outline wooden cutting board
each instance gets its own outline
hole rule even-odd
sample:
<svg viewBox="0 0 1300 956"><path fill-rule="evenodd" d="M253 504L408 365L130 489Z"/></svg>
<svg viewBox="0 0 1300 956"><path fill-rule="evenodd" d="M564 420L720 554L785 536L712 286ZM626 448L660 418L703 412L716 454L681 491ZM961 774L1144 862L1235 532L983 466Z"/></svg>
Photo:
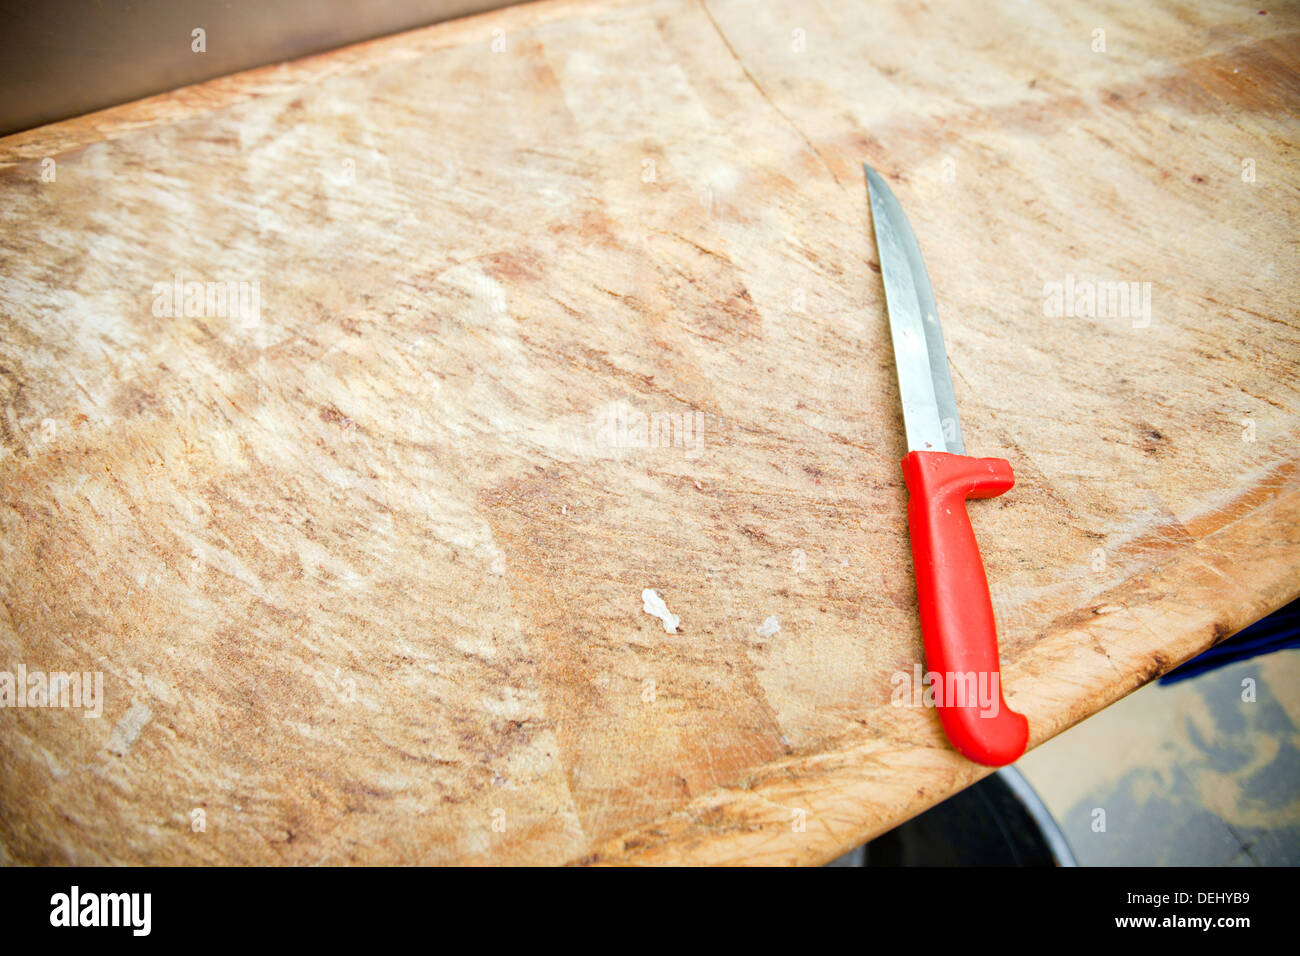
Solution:
<svg viewBox="0 0 1300 956"><path fill-rule="evenodd" d="M1010 459L1017 488L970 509L994 596L1009 705L1028 715L1036 745L1300 593L1296 131L1300 21L1295 10L1224 3L949 5L636 1L532 4L229 78L1 140L0 668L103 673L102 717L54 707L0 710L0 860L18 863L814 863L827 860L962 788L985 772L948 748L933 709L897 705L922 658L899 460L906 450L861 162L886 173L916 229L934 284L970 453ZM675 633L642 609L647 588L681 621Z"/></svg>

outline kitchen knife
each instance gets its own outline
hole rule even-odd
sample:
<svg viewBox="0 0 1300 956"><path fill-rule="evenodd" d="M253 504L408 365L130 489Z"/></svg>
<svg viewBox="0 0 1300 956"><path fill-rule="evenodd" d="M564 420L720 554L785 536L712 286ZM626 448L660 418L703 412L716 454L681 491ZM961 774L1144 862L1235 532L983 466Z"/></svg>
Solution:
<svg viewBox="0 0 1300 956"><path fill-rule="evenodd" d="M966 498L992 498L1009 490L1015 481L1008 461L966 456L951 378L932 291L916 238L893 192L879 174L864 164L900 389L908 451L901 464L909 495L908 518L925 657L942 726L952 745L969 759L994 767L1012 762L1024 752L1029 734L1026 717L1007 708L1002 692L994 617L983 564L966 509Z"/></svg>

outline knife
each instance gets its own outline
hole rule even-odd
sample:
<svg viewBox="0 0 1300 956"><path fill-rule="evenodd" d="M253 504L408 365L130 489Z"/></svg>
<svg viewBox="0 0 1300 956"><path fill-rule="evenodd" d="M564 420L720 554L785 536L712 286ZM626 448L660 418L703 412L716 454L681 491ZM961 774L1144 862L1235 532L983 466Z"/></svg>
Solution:
<svg viewBox="0 0 1300 956"><path fill-rule="evenodd" d="M1024 752L1029 734L1026 717L1007 708L1002 691L994 616L984 567L966 509L966 499L997 497L1011 488L1015 481L1009 462L996 458L974 458L965 454L951 377L932 290L916 238L893 192L880 175L864 164L897 370L908 451L901 464L909 495L908 519L924 648L939 716L948 741L968 759L994 767L1012 762Z"/></svg>

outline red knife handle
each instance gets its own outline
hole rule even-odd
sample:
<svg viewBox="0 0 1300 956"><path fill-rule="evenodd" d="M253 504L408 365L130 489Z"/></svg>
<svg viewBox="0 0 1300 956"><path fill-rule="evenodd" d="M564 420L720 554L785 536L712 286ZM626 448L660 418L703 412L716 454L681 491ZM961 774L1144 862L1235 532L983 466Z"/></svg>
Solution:
<svg viewBox="0 0 1300 956"><path fill-rule="evenodd" d="M995 458L976 458L942 452L910 451L901 464L909 494L908 517L927 670L935 675L935 701L944 731L955 748L971 760L994 767L1013 762L1024 752L1029 735L1026 717L1009 709L1003 699L994 616L984 567L966 509L965 499L996 497L1013 487L1014 477L1008 461Z"/></svg>

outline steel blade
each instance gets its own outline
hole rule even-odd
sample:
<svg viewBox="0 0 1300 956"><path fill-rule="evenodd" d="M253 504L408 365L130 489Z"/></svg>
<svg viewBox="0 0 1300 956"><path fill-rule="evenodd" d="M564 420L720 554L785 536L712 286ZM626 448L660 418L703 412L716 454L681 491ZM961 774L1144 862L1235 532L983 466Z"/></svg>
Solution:
<svg viewBox="0 0 1300 956"><path fill-rule="evenodd" d="M965 454L952 381L930 282L914 233L893 192L881 176L864 164L875 234L885 290L909 450L929 450Z"/></svg>

